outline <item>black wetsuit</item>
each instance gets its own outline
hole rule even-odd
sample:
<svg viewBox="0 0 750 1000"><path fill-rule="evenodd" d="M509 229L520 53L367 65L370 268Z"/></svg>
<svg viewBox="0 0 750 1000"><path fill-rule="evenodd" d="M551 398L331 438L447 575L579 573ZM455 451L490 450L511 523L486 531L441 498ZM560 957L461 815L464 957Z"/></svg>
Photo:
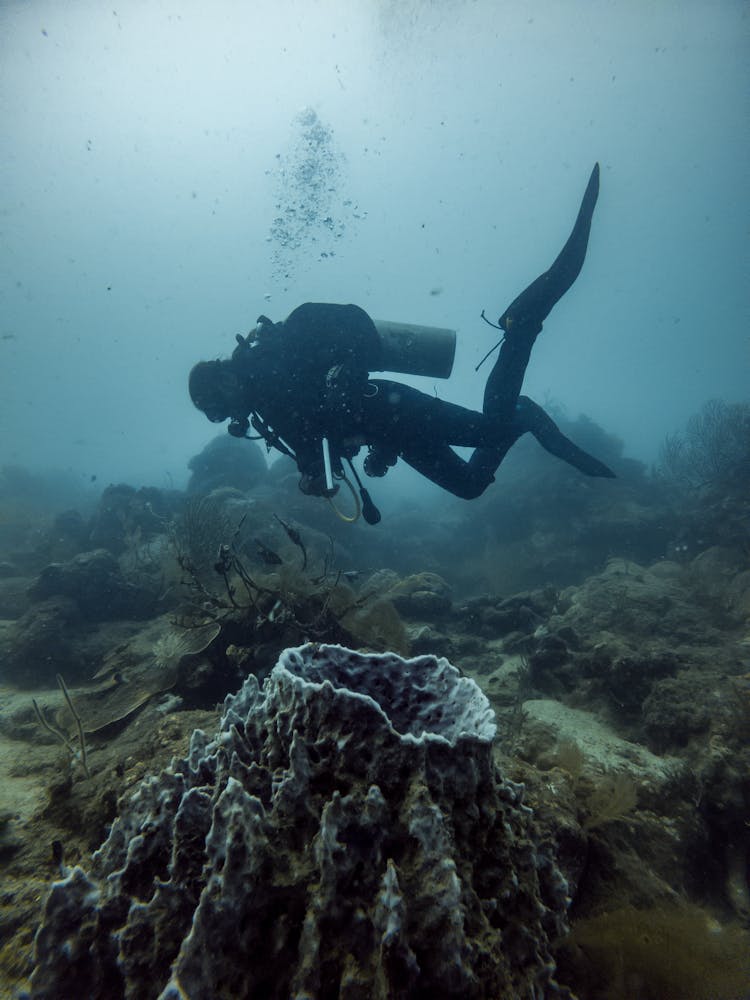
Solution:
<svg viewBox="0 0 750 1000"><path fill-rule="evenodd" d="M577 278L585 257L591 220L598 193L598 164L592 172L572 234L554 264L517 298L498 321L504 333L499 355L486 384L482 413L449 403L396 381L368 378L369 371L377 370L378 336L371 319L358 306L308 303L293 311L284 323L264 325L255 347L239 346L232 358L247 380L247 410L257 413L291 450L306 482L321 483L323 470L322 439L327 438L334 456L352 456L365 443L393 461L398 457L444 489L467 500L479 496L494 479L495 472L512 445L525 433L532 433L546 450L591 476L614 476L608 467L570 442L538 404L519 394L532 347L549 311ZM454 445L475 448L468 461L455 454Z"/></svg>

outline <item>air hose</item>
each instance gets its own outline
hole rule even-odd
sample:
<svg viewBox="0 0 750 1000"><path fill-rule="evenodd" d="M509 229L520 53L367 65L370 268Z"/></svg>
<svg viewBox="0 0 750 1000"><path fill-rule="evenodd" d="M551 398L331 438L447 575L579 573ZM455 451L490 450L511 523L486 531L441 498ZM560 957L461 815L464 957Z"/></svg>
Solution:
<svg viewBox="0 0 750 1000"><path fill-rule="evenodd" d="M326 499L334 512L340 519L346 523L355 523L359 518L362 511L362 505L353 485L346 475L345 474L336 478L341 478L348 487L351 492L355 505L355 513L351 515L344 514L336 505L333 501L332 496L327 496Z"/></svg>
<svg viewBox="0 0 750 1000"><path fill-rule="evenodd" d="M358 498L351 482L343 472L335 477L342 479L350 489L355 502L355 512L353 516L344 515L332 501L331 495L326 498L339 518L348 523L353 523L357 521L361 513L367 523L371 525L377 524L381 519L381 514L372 501L368 491L363 485L351 459L347 456L347 462L356 482L359 492ZM333 478L329 443L327 438L322 438L322 444L326 485L328 490L333 490Z"/></svg>

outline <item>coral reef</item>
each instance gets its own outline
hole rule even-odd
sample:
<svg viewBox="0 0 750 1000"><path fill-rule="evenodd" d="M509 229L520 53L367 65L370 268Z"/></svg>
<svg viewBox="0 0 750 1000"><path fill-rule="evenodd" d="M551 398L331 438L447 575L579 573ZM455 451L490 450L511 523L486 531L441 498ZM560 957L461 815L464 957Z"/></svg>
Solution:
<svg viewBox="0 0 750 1000"><path fill-rule="evenodd" d="M708 486L719 487L746 481L750 476L750 403L729 403L714 398L688 420L684 432L668 435L661 448L661 474L693 490Z"/></svg>
<svg viewBox="0 0 750 1000"><path fill-rule="evenodd" d="M285 651L262 688L251 674L236 696L227 697L219 731L213 741L196 729L187 756L144 782L123 807L107 839L94 856L91 876L77 866L51 888L37 940L31 996L36 1000L61 996L167 998L190 996L387 998L394 997L536 997L568 993L555 984L549 944L563 926L567 888L546 847L537 843L532 815L522 804L522 787L501 778L493 762L494 715L484 694L448 662L427 656L404 660L394 654L359 654L338 646L308 645Z"/></svg>
<svg viewBox="0 0 750 1000"><path fill-rule="evenodd" d="M246 949L259 995L354 996L403 995L531 996L531 980L537 996L555 994L548 952L559 961L555 977L583 1000L614 996L691 996L682 972L691 964L694 995L741 996L714 973L746 948L750 923L750 492L744 464L696 489L673 477L655 478L594 438L587 445L618 469L618 481L592 484L522 441L502 467L498 488L471 504L387 495L382 528L343 524L298 490L294 463L280 459L247 494L227 487L205 495L117 485L103 490L96 510L90 489L51 488L16 469L0 469L0 806L0 995L23 995L32 969L32 944L51 879L60 879L50 897L34 988L51 996L171 996L169 978L208 979L190 995L223 995L211 976L226 971L228 996L242 996L233 959ZM488 737L453 732L455 677L437 698L437 676L396 660L384 669L378 656L347 659L346 671L313 681L315 647L306 646L301 667L286 658L262 690L283 649L314 640L368 650L447 656L484 690L502 731L490 752ZM78 747L75 722L54 679L62 673L81 718L90 770L39 723L32 702ZM551 945L568 891L573 938ZM254 674L233 700L216 740L190 733L217 731L223 698ZM571 428L578 441L597 428ZM204 965L198 943L210 932ZM414 699L402 712L398 691Z"/></svg>

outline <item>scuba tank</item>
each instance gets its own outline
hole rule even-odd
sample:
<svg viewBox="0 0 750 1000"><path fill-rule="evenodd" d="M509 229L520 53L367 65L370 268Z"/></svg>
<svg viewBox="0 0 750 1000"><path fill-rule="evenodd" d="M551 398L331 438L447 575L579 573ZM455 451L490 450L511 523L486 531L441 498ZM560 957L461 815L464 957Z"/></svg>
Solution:
<svg viewBox="0 0 750 1000"><path fill-rule="evenodd" d="M449 378L453 367L456 345L456 330L375 319L373 321L380 343L379 355L370 366L370 370L444 378Z"/></svg>
<svg viewBox="0 0 750 1000"><path fill-rule="evenodd" d="M387 372L425 376L446 379L450 377L454 361L456 345L456 331L451 329L376 319L372 321L377 337L370 340L363 348L362 362L368 371ZM259 316L256 328L245 337L237 335L238 348L233 355L234 360L256 346L284 325L274 323L265 316Z"/></svg>

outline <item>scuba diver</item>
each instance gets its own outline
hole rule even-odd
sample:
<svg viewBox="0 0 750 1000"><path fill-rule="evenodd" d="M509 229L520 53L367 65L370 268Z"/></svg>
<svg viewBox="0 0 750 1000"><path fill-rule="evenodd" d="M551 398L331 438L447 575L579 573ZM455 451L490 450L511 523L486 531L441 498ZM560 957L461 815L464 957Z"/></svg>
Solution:
<svg viewBox="0 0 750 1000"><path fill-rule="evenodd" d="M584 261L599 184L599 164L594 165L571 235L551 267L530 284L508 307L497 322L502 334L499 356L487 380L481 412L450 403L396 381L369 377L372 370L448 377L452 368L455 332L373 320L358 306L308 302L294 310L284 322L274 323L263 315L248 336L236 335L237 345L230 359L198 362L189 374L191 400L213 423L229 420L228 433L246 438L250 425L267 444L294 458L301 474L300 489L306 494L331 497L339 490L335 479L345 479L342 462L346 458L359 488L364 518L374 524L381 518L350 461L364 445L369 449L363 466L367 476L382 477L400 458L421 474L459 498L476 499L494 480L496 471L512 445L525 433L531 433L545 449L589 476L614 477L612 470L567 439L541 406L520 393L531 350L549 312L576 280ZM475 448L468 461L456 454L453 446Z"/></svg>

